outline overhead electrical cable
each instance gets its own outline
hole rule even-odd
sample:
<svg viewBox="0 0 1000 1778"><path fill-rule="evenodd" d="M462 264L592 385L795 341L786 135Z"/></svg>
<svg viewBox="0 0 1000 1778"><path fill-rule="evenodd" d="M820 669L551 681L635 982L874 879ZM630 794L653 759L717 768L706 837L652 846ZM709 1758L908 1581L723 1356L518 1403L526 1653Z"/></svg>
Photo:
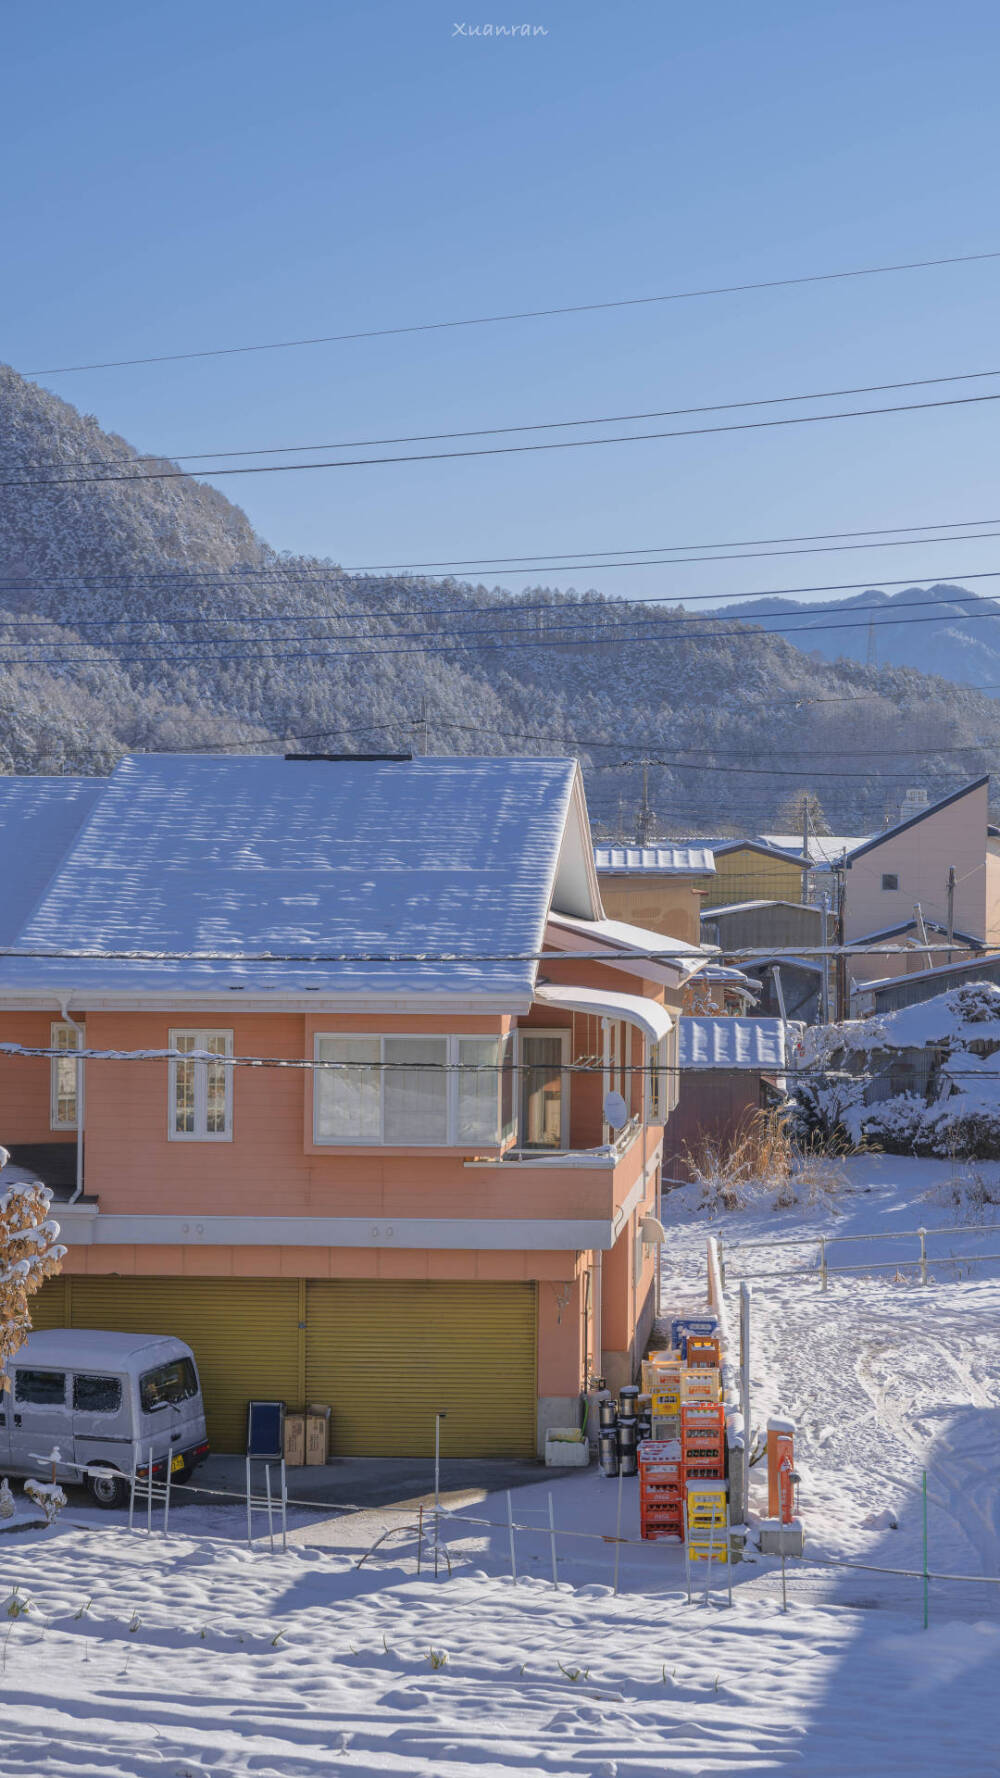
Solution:
<svg viewBox="0 0 1000 1778"><path fill-rule="evenodd" d="M301 473L309 471L393 465L403 463L432 462L568 450L779 428L987 403L1000 400L1000 391L980 395L943 398L936 400L742 422L600 438L561 440L470 449L316 461L290 464L242 465L203 472L203 478ZM69 476L1 478L0 487L56 487L198 478L190 471L172 468L132 474L115 472Z"/></svg>
<svg viewBox="0 0 1000 1778"><path fill-rule="evenodd" d="M131 454L123 460L127 465L156 462L174 463L254 456L290 455L310 450L369 448L400 444L447 441L586 426L606 425L788 404L994 378L1000 375L1000 368L966 373L955 373L767 397L672 408L664 410L647 410L548 422L536 422L418 434L355 439L299 445L191 452L163 451ZM6 468L106 467L109 459L34 458L4 463ZM211 469L196 473L207 475L214 473Z"/></svg>
<svg viewBox="0 0 1000 1778"><path fill-rule="evenodd" d="M128 358L54 366L21 372L28 377L46 376L284 350L355 341L589 313L871 277L1000 259L1000 249L782 278L681 290L667 293L431 322L415 323L325 335Z"/></svg>

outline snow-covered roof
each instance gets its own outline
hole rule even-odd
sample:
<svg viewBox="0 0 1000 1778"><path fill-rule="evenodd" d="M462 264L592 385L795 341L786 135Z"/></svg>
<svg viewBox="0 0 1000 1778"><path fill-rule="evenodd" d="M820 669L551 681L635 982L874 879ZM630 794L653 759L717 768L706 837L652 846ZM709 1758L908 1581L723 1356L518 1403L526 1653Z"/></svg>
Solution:
<svg viewBox="0 0 1000 1778"><path fill-rule="evenodd" d="M0 777L0 855L4 863L0 876L0 944L11 945L107 784L108 780L77 777L5 777Z"/></svg>
<svg viewBox="0 0 1000 1778"><path fill-rule="evenodd" d="M714 874L716 869L714 855L710 847L698 845L678 845L663 843L646 846L599 846L595 848L595 865L600 874L656 874L691 875Z"/></svg>
<svg viewBox="0 0 1000 1778"><path fill-rule="evenodd" d="M674 1020L670 1012L658 1002L653 999L612 990L581 987L544 982L536 985L535 998L546 1006L619 1020L623 1020L637 1027L654 1043L666 1036L673 1027Z"/></svg>
<svg viewBox="0 0 1000 1778"><path fill-rule="evenodd" d="M0 957L0 994L71 989L81 995L240 990L490 998L492 1005L529 999L549 906L555 892L571 802L585 813L575 761L513 758L434 757L400 761L289 761L273 756L242 758L162 755L127 757L108 780L87 821L15 941L21 950L153 952L155 960ZM174 957L169 952L274 953L274 961ZM387 954L404 961L336 961L341 955L376 959ZM578 900L577 871L567 899ZM459 961L421 961L442 953ZM317 952L335 960L308 961Z"/></svg>
<svg viewBox="0 0 1000 1778"><path fill-rule="evenodd" d="M963 972L969 975L973 981L981 978L976 974L988 964L992 965L1000 962L1000 951L989 951L975 957L938 965L920 970L907 970L904 976L891 976L856 984L858 992L870 993L883 988L916 981L924 981L940 976Z"/></svg>
<svg viewBox="0 0 1000 1778"><path fill-rule="evenodd" d="M867 843L873 836L818 835L809 833L808 856L811 864L822 865L839 859L845 854ZM761 836L765 843L784 852L794 853L800 858L804 856L802 846L802 834L766 834Z"/></svg>
<svg viewBox="0 0 1000 1778"><path fill-rule="evenodd" d="M779 1019L757 1019L749 1017L701 1016L684 1015L678 1019L679 1065L682 1069L757 1069L770 1071L783 1069L786 1064L786 1025Z"/></svg>
<svg viewBox="0 0 1000 1778"><path fill-rule="evenodd" d="M132 1333L72 1328L33 1331L19 1350L15 1363L61 1364L76 1370L112 1366L124 1367L131 1355L148 1354L149 1363L157 1362L157 1349L167 1344L175 1348L178 1343L173 1335Z"/></svg>
<svg viewBox="0 0 1000 1778"><path fill-rule="evenodd" d="M745 900L744 901L707 908L701 913L701 919L707 922L726 915L764 908L789 907L816 913L817 919L822 920L822 909L813 908L806 904L794 902L783 899L766 899Z"/></svg>
<svg viewBox="0 0 1000 1778"><path fill-rule="evenodd" d="M647 980L676 986L679 976L685 977L702 968L710 950L683 940L622 921L608 919L586 920L554 912L549 919L547 930L547 945L563 947L571 956L574 952L606 952L609 966ZM718 955L717 947L711 954Z"/></svg>
<svg viewBox="0 0 1000 1778"><path fill-rule="evenodd" d="M1000 1044L1000 986L988 981L978 982L974 980L939 994L934 998L823 1029L846 1051L901 1050L943 1044L959 1045L974 1042Z"/></svg>

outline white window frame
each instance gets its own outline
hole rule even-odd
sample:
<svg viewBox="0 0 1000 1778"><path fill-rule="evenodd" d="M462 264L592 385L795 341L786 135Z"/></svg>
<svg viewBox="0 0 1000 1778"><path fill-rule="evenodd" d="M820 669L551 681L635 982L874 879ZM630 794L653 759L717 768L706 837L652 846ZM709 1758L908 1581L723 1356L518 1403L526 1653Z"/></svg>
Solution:
<svg viewBox="0 0 1000 1778"><path fill-rule="evenodd" d="M572 1031L569 1027L544 1027L529 1026L517 1029L515 1051L515 1083L516 1105L515 1127L517 1147L527 1149L528 1145L522 1140L522 1094L523 1040L538 1038L551 1039L558 1038L561 1043L561 1098L560 1102L561 1142L558 1151L548 1151L540 1145L531 1145L530 1152L568 1152L569 1146L570 1088L569 1061Z"/></svg>
<svg viewBox="0 0 1000 1778"><path fill-rule="evenodd" d="M343 1140L320 1135L318 1128L319 1097L315 1090L319 1072L313 1072L313 1107L312 1126L313 1146L321 1148L346 1149L382 1147L436 1149L441 1148L500 1147L507 1140L501 1128L501 1068L497 1068L497 1134L491 1138L470 1138L458 1134L460 1045L465 1042L484 1042L496 1045L502 1066L504 1044L512 1038L495 1030L450 1033L410 1031L347 1031L326 1030L314 1032L313 1062L320 1063L320 1042L331 1039L377 1043L379 1047L379 1135L369 1140L353 1136ZM385 1136L385 1106L381 1065L384 1061L386 1041L407 1039L439 1041L445 1043L446 1085L446 1135L442 1141L422 1142L411 1137L404 1143L387 1143Z"/></svg>
<svg viewBox="0 0 1000 1778"><path fill-rule="evenodd" d="M58 1082L59 1067L64 1055L72 1055L86 1045L85 1030L79 1030L67 1021L52 1021L50 1028L50 1047L62 1051L61 1055L52 1057L50 1061L50 1127L53 1131L78 1130L83 1092L83 1067L78 1059L74 1066L75 1083L74 1088L75 1116L70 1120L59 1117L59 1099L68 1096L60 1092ZM68 1040L64 1043L60 1040L64 1037Z"/></svg>
<svg viewBox="0 0 1000 1778"><path fill-rule="evenodd" d="M194 1088L194 1131L181 1131L176 1128L178 1059L171 1058L168 1064L167 1134L169 1140L186 1143L197 1142L217 1143L233 1141L233 1066L224 1067L225 1099L225 1129L221 1132L208 1132L207 1127L207 1061L195 1061ZM232 1058L234 1033L231 1028L208 1027L204 1028L180 1027L169 1029L168 1048L176 1049L180 1038L192 1038L194 1050L206 1050L208 1038L224 1038L225 1044L224 1057Z"/></svg>

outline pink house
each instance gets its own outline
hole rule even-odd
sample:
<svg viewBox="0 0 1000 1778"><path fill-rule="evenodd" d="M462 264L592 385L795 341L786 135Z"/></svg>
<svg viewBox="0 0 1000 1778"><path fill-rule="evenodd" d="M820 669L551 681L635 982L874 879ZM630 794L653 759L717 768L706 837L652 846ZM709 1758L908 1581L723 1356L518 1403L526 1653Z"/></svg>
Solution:
<svg viewBox="0 0 1000 1778"><path fill-rule="evenodd" d="M435 1411L445 1408L444 1449L468 1455L534 1453L550 1424L577 1423L581 1398L601 1375L617 1385L632 1376L652 1321L663 1127L676 1103L676 1015L699 949L603 916L581 776L575 761L454 758L361 760L141 756L125 759L109 780L0 780L0 835L10 867L1 905L0 1042L48 1052L36 1057L9 1051L0 1070L0 1136L15 1160L54 1185L69 1259L39 1300L36 1324L173 1333L190 1342L199 1360L213 1445L241 1450L250 1397L329 1404L335 1453L416 1454L431 1448Z"/></svg>

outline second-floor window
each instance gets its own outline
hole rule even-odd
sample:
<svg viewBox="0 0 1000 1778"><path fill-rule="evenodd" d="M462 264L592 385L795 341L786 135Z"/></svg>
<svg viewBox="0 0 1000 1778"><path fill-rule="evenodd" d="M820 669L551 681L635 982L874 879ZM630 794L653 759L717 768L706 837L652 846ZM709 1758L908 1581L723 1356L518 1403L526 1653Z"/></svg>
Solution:
<svg viewBox="0 0 1000 1778"><path fill-rule="evenodd" d="M60 1053L51 1059L50 1112L50 1125L53 1130L77 1129L79 1109L78 1101L80 1064L73 1053L83 1046L84 1034L66 1022L54 1022L51 1026L51 1038L50 1047Z"/></svg>
<svg viewBox="0 0 1000 1778"><path fill-rule="evenodd" d="M511 1118L511 1040L492 1037L389 1035L316 1035L315 1060L328 1065L314 1070L314 1139L317 1144L409 1146L453 1146L474 1143L497 1144L508 1131Z"/></svg>
<svg viewBox="0 0 1000 1778"><path fill-rule="evenodd" d="M168 1134L172 1140L232 1140L232 1066L212 1059L230 1057L234 1051L232 1030L185 1029L169 1031L169 1046L183 1054L169 1063ZM199 1055L184 1059L192 1052L203 1052Z"/></svg>
<svg viewBox="0 0 1000 1778"><path fill-rule="evenodd" d="M545 1032L526 1030L518 1033L521 1097L519 1142L522 1147L559 1150L565 1146L565 1133L568 1121L568 1087L569 1033L562 1031Z"/></svg>

